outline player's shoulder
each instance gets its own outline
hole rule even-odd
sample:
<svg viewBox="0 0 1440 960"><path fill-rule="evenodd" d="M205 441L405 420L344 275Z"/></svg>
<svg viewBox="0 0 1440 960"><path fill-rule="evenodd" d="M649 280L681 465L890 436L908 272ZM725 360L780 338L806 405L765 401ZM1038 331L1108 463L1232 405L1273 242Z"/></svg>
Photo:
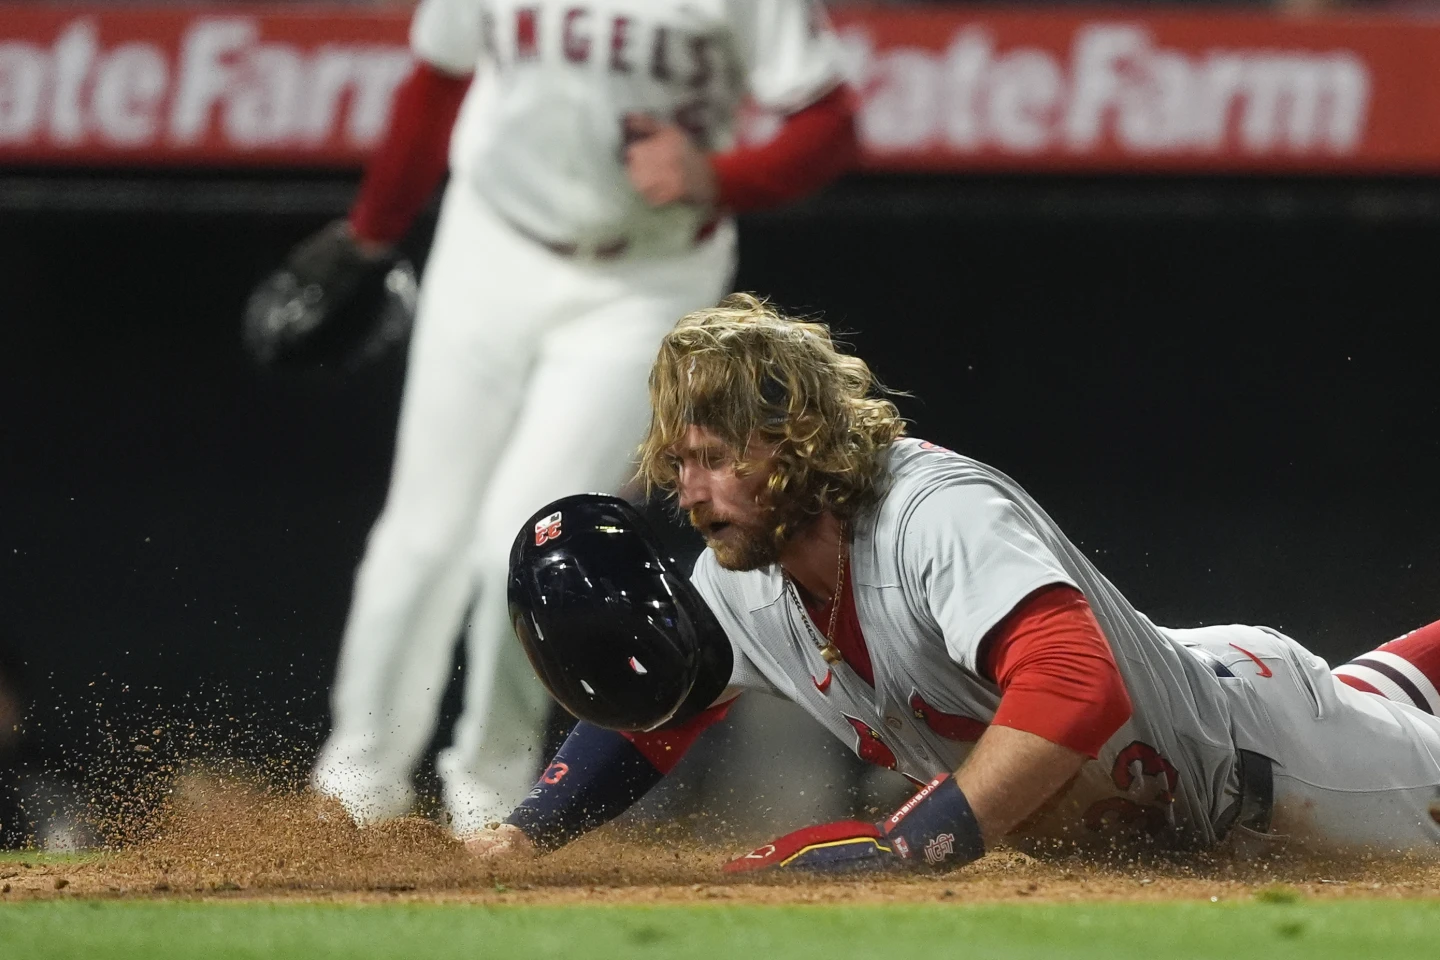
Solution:
<svg viewBox="0 0 1440 960"><path fill-rule="evenodd" d="M996 470L985 464L927 440L906 437L893 442L886 451L884 467L885 478L884 501L901 501L922 498L938 490L971 485L1001 485L1008 480Z"/></svg>
<svg viewBox="0 0 1440 960"><path fill-rule="evenodd" d="M481 18L488 5L487 0L420 0L412 13L409 35L411 49L418 58L454 75L468 74L475 69L482 52Z"/></svg>
<svg viewBox="0 0 1440 960"><path fill-rule="evenodd" d="M958 525L992 512L996 505L1011 502L1018 496L1018 486L1001 472L983 463L931 442L913 438L904 438L893 443L887 453L885 490L876 511L877 528L888 528L903 541L915 527L931 530Z"/></svg>

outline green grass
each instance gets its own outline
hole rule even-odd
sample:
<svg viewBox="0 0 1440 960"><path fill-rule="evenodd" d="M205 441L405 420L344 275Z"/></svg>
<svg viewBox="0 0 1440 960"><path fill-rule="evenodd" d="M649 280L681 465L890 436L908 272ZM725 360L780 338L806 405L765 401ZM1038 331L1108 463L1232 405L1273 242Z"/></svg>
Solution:
<svg viewBox="0 0 1440 960"><path fill-rule="evenodd" d="M331 958L412 957L437 960L649 958L749 960L868 957L923 960L935 956L987 960L1051 957L1104 960L1186 960L1190 958L1289 960L1402 960L1440 957L1440 902L1398 901L964 905L960 904L778 907L717 905L629 907L605 906L327 905L267 902L49 902L0 904L0 956L34 959L55 957L116 958Z"/></svg>

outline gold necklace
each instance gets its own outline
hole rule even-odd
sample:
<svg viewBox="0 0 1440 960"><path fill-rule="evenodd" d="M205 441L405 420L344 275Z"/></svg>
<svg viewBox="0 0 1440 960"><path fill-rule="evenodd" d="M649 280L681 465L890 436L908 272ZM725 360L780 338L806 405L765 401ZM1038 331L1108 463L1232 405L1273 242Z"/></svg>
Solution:
<svg viewBox="0 0 1440 960"><path fill-rule="evenodd" d="M815 635L809 615L799 597L794 581L787 578L787 583L790 587L791 596L803 623L824 660L830 664L842 663L844 659L842 652L833 640L835 634L845 581L846 559L845 549L847 526L842 520L840 528L839 544L837 555L836 587L831 599L831 610L827 627L823 640Z"/></svg>

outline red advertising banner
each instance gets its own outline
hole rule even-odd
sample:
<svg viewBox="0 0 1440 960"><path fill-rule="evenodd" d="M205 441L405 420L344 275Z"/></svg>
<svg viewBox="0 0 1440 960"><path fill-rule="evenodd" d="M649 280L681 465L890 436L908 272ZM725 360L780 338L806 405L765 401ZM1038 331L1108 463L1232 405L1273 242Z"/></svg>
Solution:
<svg viewBox="0 0 1440 960"><path fill-rule="evenodd" d="M1440 23L1398 15L1301 19L1235 12L1178 13L894 7L836 11L851 80L862 95L860 125L867 167L878 170L1116 172L1440 172ZM393 92L409 68L407 10L331 8L0 6L0 164L292 166L355 166L383 133Z"/></svg>
<svg viewBox="0 0 1440 960"><path fill-rule="evenodd" d="M863 136L870 165L885 169L1226 172L1279 171L1364 172L1440 172L1440 21L1368 17L1301 19L1234 12L1116 14L1026 11L974 15L896 11L844 19L852 73L864 94Z"/></svg>

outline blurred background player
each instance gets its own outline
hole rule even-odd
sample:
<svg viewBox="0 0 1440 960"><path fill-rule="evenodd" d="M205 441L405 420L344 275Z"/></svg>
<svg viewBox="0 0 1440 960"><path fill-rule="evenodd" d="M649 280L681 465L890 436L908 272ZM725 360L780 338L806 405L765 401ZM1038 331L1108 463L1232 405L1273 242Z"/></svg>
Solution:
<svg viewBox="0 0 1440 960"><path fill-rule="evenodd" d="M734 269L735 229L729 213L778 205L819 188L851 165L857 153L851 99L841 80L837 43L819 6L804 0L727 0L697 5L655 0L595 6L539 0L518 5L498 0L423 0L412 19L411 44L418 61L397 95L387 138L370 161L346 230L330 228L331 242L376 259L390 254L447 170L452 170L420 294L388 498L358 571L332 696L333 727L313 770L313 784L363 823L405 814L415 801L411 776L433 734L458 631L472 597L462 715L437 764L452 830L463 835L508 812L534 781L548 700L511 636L503 585L512 530L539 504L573 491L617 489L626 476L647 412L644 378L660 338L678 317L726 293ZM735 147L737 109L747 97L784 119L776 136L762 146Z"/></svg>

